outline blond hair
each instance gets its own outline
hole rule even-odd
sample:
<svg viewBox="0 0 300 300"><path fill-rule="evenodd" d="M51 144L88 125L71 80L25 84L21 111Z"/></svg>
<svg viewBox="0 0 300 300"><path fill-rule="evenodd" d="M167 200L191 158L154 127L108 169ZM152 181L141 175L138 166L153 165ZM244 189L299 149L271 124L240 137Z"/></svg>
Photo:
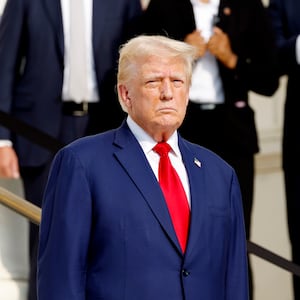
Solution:
<svg viewBox="0 0 300 300"><path fill-rule="evenodd" d="M118 74L118 83L122 83L126 82L131 75L132 68L137 62L139 58L151 56L155 55L160 56L181 57L186 66L187 78L191 80L193 63L197 56L197 52L196 48L184 42L172 39L164 36L154 35L150 36L144 35L140 35L128 41L128 42L121 46L119 53L120 53L119 61Z"/></svg>

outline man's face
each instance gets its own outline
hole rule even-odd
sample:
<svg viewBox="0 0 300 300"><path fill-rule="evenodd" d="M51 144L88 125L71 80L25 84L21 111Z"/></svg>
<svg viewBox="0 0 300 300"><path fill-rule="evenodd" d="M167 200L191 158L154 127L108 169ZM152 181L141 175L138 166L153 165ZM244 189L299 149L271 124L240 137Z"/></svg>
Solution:
<svg viewBox="0 0 300 300"><path fill-rule="evenodd" d="M124 103L128 109L128 113L136 123L140 126L157 141L168 139L171 134L180 126L184 118L188 101L189 84L187 81L185 66L183 62L180 58L165 58L154 55L140 61L136 69L136 76L130 80L128 84L119 86L119 90Z"/></svg>

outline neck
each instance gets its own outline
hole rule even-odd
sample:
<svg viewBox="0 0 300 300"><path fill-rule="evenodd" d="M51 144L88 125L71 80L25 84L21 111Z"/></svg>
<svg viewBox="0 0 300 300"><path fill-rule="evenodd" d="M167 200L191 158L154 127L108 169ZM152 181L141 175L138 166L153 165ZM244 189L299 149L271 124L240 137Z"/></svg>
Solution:
<svg viewBox="0 0 300 300"><path fill-rule="evenodd" d="M153 137L156 142L167 142L171 135L172 134L166 133L163 133L155 135Z"/></svg>

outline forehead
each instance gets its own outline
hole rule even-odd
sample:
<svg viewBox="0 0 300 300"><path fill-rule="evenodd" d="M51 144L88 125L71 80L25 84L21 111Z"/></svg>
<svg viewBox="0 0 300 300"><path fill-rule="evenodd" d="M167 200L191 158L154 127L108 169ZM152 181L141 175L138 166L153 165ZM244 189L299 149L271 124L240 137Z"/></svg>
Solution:
<svg viewBox="0 0 300 300"><path fill-rule="evenodd" d="M141 66L139 68L142 74L142 75L146 75L150 73L161 73L161 74L173 72L180 73L184 75L185 75L186 70L184 61L181 57L175 56L165 56L152 55L145 57L141 58L140 63L137 65Z"/></svg>

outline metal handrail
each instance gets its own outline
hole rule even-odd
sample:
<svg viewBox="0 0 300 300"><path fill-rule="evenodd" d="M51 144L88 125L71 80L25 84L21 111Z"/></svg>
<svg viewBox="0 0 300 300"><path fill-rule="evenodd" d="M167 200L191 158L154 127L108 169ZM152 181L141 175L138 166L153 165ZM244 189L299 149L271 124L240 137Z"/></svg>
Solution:
<svg viewBox="0 0 300 300"><path fill-rule="evenodd" d="M0 186L0 203L11 209L30 220L32 222L40 226L41 218L41 208L31 203L7 190ZM300 267L292 262L262 247L250 241L247 241L247 247L248 253L253 254L279 267L296 275L300 277Z"/></svg>
<svg viewBox="0 0 300 300"><path fill-rule="evenodd" d="M41 208L18 196L13 193L2 187L0 187L0 203L9 208L28 219L33 223L40 225L41 219Z"/></svg>

